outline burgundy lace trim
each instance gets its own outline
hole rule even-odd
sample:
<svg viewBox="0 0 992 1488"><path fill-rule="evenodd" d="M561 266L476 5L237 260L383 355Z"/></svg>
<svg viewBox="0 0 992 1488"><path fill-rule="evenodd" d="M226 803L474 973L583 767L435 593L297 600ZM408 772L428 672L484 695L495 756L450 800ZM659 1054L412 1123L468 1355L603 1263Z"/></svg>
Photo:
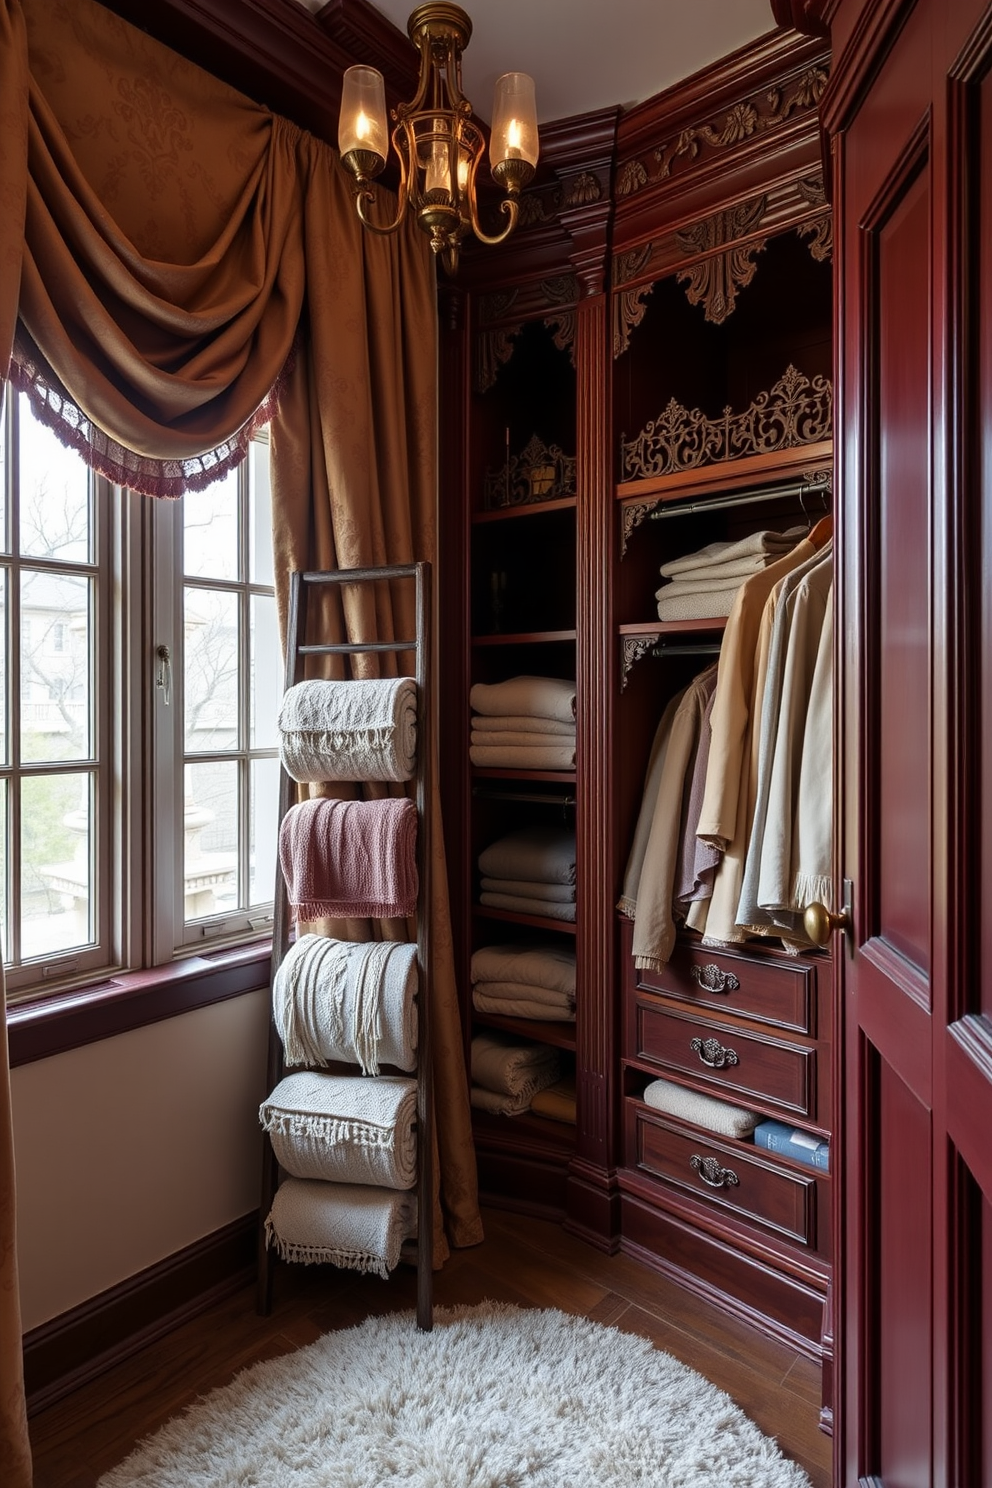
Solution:
<svg viewBox="0 0 992 1488"><path fill-rule="evenodd" d="M213 484L245 459L252 439L257 430L271 421L283 390L295 364L298 348L298 336L276 381L260 407L239 430L216 447L185 459L155 459L132 451L94 425L73 400L20 328L9 364L9 382L30 398L34 414L53 432L63 445L76 451L90 468L113 482L146 496L173 500Z"/></svg>

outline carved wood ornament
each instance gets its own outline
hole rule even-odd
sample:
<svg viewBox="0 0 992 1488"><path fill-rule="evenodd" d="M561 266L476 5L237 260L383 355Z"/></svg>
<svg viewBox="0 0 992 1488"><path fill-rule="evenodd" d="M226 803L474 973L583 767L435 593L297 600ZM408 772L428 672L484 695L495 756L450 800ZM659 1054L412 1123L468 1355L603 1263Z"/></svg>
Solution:
<svg viewBox="0 0 992 1488"><path fill-rule="evenodd" d="M766 198L761 196L713 215L674 236L687 253L707 255L677 274L678 283L688 282L687 296L690 304L703 304L705 320L720 325L734 310L738 291L752 281L757 267L752 256L765 248L768 239L758 238L742 244L734 242L756 229L765 212ZM713 252L726 244L730 245L722 252Z"/></svg>

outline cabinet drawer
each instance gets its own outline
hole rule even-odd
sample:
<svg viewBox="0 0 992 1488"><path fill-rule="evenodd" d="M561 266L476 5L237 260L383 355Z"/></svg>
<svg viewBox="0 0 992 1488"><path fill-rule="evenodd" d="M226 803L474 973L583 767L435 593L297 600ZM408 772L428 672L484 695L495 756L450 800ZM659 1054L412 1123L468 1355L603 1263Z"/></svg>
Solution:
<svg viewBox="0 0 992 1488"><path fill-rule="evenodd" d="M815 1249L817 1245L817 1177L779 1167L762 1155L702 1134L649 1110L641 1103L631 1099L626 1102L626 1152L638 1169L675 1188L744 1219L757 1222L793 1242Z"/></svg>
<svg viewBox="0 0 992 1488"><path fill-rule="evenodd" d="M695 1017L665 1007L648 994L636 992L632 1009L628 1003L627 1056L664 1072L675 1071L747 1107L750 1098L788 1114L817 1122L816 1095L816 1049L812 1046L786 1042L745 1029Z"/></svg>
<svg viewBox="0 0 992 1488"><path fill-rule="evenodd" d="M660 972L631 968L636 987L688 1001L698 1006L736 1014L791 1031L814 1035L814 971L807 965L788 966L773 960L713 952L700 947L677 944L670 961Z"/></svg>

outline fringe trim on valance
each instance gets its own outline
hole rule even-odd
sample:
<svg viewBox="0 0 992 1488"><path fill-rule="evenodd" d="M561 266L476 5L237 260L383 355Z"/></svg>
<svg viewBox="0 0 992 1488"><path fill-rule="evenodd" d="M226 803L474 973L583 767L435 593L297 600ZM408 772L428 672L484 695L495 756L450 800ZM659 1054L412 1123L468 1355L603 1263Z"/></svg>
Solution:
<svg viewBox="0 0 992 1488"><path fill-rule="evenodd" d="M93 424L52 372L19 323L8 371L9 383L29 397L34 414L68 448L75 450L89 467L99 475L138 494L171 500L212 485L245 460L254 434L271 421L298 355L298 337L293 343L285 364L272 389L252 417L226 441L198 455L181 459L157 459L135 453Z"/></svg>

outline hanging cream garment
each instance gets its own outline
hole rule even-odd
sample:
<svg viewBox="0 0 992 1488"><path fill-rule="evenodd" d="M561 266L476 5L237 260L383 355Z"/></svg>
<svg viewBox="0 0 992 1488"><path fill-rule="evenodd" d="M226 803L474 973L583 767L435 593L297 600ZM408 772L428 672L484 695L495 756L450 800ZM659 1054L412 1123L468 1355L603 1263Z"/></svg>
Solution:
<svg viewBox="0 0 992 1488"><path fill-rule="evenodd" d="M632 946L636 968L659 970L667 963L674 947L676 932L673 906L676 876L681 864L681 845L693 765L699 741L702 720L716 684L717 669L712 665L688 686L674 717L639 883Z"/></svg>
<svg viewBox="0 0 992 1488"><path fill-rule="evenodd" d="M709 900L698 901L690 907L686 926L704 932L704 945L734 944L743 939L736 917L757 784L755 751L761 706L755 713L755 698L759 687L763 688L772 624L764 617L766 603L779 581L818 553L818 547L807 538L776 562L747 580L739 591L725 628L711 723L711 741L703 806L697 834L704 842L723 851Z"/></svg>
<svg viewBox="0 0 992 1488"><path fill-rule="evenodd" d="M832 596L828 600L811 687L802 755L793 856L793 907L800 910L813 902L820 902L829 909L833 908L832 845L833 809L833 609Z"/></svg>
<svg viewBox="0 0 992 1488"><path fill-rule="evenodd" d="M771 634L765 683L761 699L757 749L757 787L742 884L736 917L738 926L761 933L767 926L767 917L758 909L758 886L761 864L761 856L766 824L789 638L798 592L803 578L833 553L831 543L823 551L780 581L767 602L765 619L771 617Z"/></svg>
<svg viewBox="0 0 992 1488"><path fill-rule="evenodd" d="M684 695L683 689L669 701L656 728L649 757L641 803L624 877L621 896L616 907L630 919L635 917L638 889L645 853L650 835L661 777L670 740L673 720Z"/></svg>

